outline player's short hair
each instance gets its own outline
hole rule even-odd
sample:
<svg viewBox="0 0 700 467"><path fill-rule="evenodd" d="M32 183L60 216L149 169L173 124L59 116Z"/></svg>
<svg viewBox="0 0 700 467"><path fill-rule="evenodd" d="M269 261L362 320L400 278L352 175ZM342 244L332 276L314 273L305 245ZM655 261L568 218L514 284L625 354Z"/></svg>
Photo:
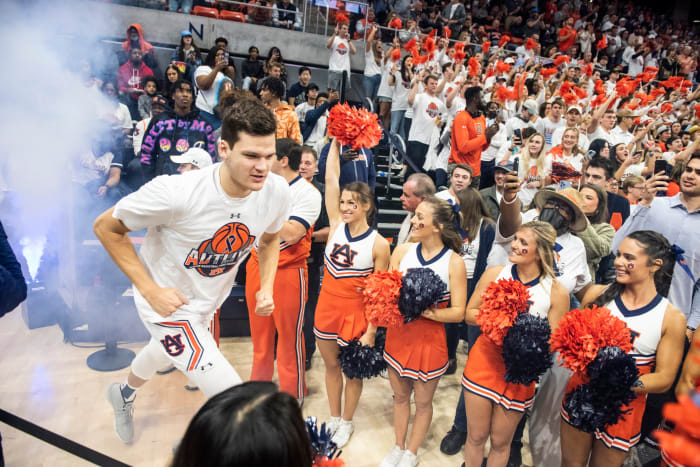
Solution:
<svg viewBox="0 0 700 467"><path fill-rule="evenodd" d="M473 170L471 166L467 164L463 163L459 163L454 166L450 172L450 178L454 173L455 169L460 169L465 171L469 173L470 177L473 177Z"/></svg>
<svg viewBox="0 0 700 467"><path fill-rule="evenodd" d="M230 111L226 113L221 128L221 138L232 148L239 139L241 131L254 136L264 136L276 134L276 121L272 111L267 108L262 102L256 99L241 99L232 106Z"/></svg>
<svg viewBox="0 0 700 467"><path fill-rule="evenodd" d="M278 390L275 384L270 382L250 381L230 388L210 398L197 413L191 421L173 459L172 467L182 467L196 465L205 465L211 467L223 467L233 465L246 465L308 467L313 463L311 446L299 404L293 396Z"/></svg>
<svg viewBox="0 0 700 467"><path fill-rule="evenodd" d="M276 140L276 156L278 161L287 156L289 168L298 172L301 160L302 146L294 140L289 138L280 138Z"/></svg>

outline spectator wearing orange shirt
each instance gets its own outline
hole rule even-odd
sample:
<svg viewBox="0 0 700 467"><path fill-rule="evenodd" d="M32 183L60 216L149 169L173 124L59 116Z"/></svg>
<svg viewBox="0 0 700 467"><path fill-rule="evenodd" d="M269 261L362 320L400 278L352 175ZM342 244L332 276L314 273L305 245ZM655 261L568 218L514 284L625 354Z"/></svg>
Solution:
<svg viewBox="0 0 700 467"><path fill-rule="evenodd" d="M260 97L264 104L274 112L277 124L277 139L285 138L289 138L294 140L300 144L302 143L302 139L299 122L294 108L281 100L285 92L285 88L284 84L280 79L272 77L268 77L262 85Z"/></svg>
<svg viewBox="0 0 700 467"><path fill-rule="evenodd" d="M479 109L483 106L480 86L468 87L464 92L464 98L466 102L465 110L458 113L454 120L451 138L451 150L449 162L453 164L463 163L467 164L472 168L473 174L471 186L478 189L481 171L481 153L489 146L491 139L497 132L499 127L497 123L487 127L485 117Z"/></svg>
<svg viewBox="0 0 700 467"><path fill-rule="evenodd" d="M576 40L577 34L575 30L573 29L574 19L573 17L568 17L565 21L563 27L559 29L558 36L558 42L559 48L561 52L566 53L574 44Z"/></svg>

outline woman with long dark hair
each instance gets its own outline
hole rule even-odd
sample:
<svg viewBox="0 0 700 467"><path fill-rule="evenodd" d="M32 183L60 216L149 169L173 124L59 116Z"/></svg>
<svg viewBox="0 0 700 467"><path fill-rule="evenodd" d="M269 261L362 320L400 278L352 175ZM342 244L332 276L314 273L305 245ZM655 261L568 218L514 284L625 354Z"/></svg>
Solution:
<svg viewBox="0 0 700 467"><path fill-rule="evenodd" d="M393 95L391 105L391 125L390 134L399 134L402 138L406 139L407 133L404 123L406 111L408 110L408 97L414 77L413 57L410 54L403 57L400 67L397 71L397 64L392 67L391 74L389 78L389 84L393 89Z"/></svg>
<svg viewBox="0 0 700 467"><path fill-rule="evenodd" d="M594 305L607 307L614 315L627 323L633 337L633 348L631 352L641 376L631 387L637 397L628 405L623 407L624 416L615 425L609 425L593 434L580 431L567 423L568 415L562 407L561 438L562 466L621 466L631 448L638 443L647 394L663 393L672 387L683 356L686 325L686 317L665 298L669 289L676 260L675 250L662 235L651 231L636 231L625 238L620 245L615 258L616 281L610 285L594 285L587 291L582 302L583 307Z"/></svg>
<svg viewBox="0 0 700 467"><path fill-rule="evenodd" d="M193 79L193 73L202 63L202 57L200 49L194 44L193 37L189 30L183 30L181 34L181 38L179 46L174 50L171 59L171 63L176 62L180 62L185 65L186 68L184 74L185 79L191 82Z"/></svg>
<svg viewBox="0 0 700 467"><path fill-rule="evenodd" d="M235 73L232 67L228 65L228 60L226 51L220 47L214 47L209 52L206 58L204 65L198 67L194 75L195 84L199 90L196 100L196 107L206 116L208 116L217 129L221 124L221 120L215 114L214 109L218 104L219 96L222 92L231 90L234 86Z"/></svg>
<svg viewBox="0 0 700 467"><path fill-rule="evenodd" d="M173 64L169 64L166 68L164 74L164 84L162 94L168 101L169 104L172 108L172 87L178 80L183 78L182 72L180 70L177 66Z"/></svg>
<svg viewBox="0 0 700 467"><path fill-rule="evenodd" d="M382 467L397 466L412 467L417 464L417 452L428 431L432 418L432 401L440 378L447 370L448 360L444 322L463 322L466 299L467 284L465 263L459 255L462 249L463 241L456 228L460 219L459 212L447 202L433 196L429 196L417 206L412 222L411 242L397 246L391 257L390 268L405 272L411 268L429 268L438 275L446 287L437 307L426 309L418 319L387 330L384 356L389 366L389 378L393 393L395 444L391 451L381 463ZM415 414L410 437L407 443L407 438L410 415L410 400L414 392Z"/></svg>
<svg viewBox="0 0 700 467"><path fill-rule="evenodd" d="M209 467L226 467L234 465L245 465L299 467L311 467L313 462L312 449L299 405L294 397L278 390L274 383L251 381L230 388L210 398L200 409L191 421L177 449L171 467L187 467L204 464Z"/></svg>
<svg viewBox="0 0 700 467"><path fill-rule="evenodd" d="M325 383L331 416L326 426L333 432L333 440L340 448L346 444L354 430L352 419L358 405L363 385L362 379L343 377L338 358L340 347L346 346L356 338L364 345L374 346L376 328L366 320L363 299L364 279L373 272L387 270L390 254L389 243L372 227L376 211L373 192L366 183L352 182L342 187L339 186L340 168L339 156L340 144L334 139L331 144L328 154L325 177L325 201L330 227L325 254L325 274L315 313L314 330L317 344L326 368ZM346 403L341 408L344 391Z"/></svg>
<svg viewBox="0 0 700 467"><path fill-rule="evenodd" d="M487 460L489 466L506 466L510 453L510 445L516 429L525 412L534 402L535 382L528 385L505 382L505 366L501 347L482 334L477 340L469 355L462 378L468 427L465 451L465 462L467 467L481 466L486 442L490 437L491 448ZM469 325L476 325L476 316L481 305L483 292L492 282L501 279L514 279L528 287L531 303L528 312L538 317L548 319L551 328L555 330L559 321L569 309L569 293L555 278L554 267L554 251L557 231L549 224L538 220L523 224L518 230L512 242L508 263L504 266L491 267L485 271L475 289L467 306L466 320Z"/></svg>
<svg viewBox="0 0 700 467"><path fill-rule="evenodd" d="M584 231L575 234L582 239L586 252L588 266L590 271L591 277L596 277L596 273L601 260L610 254L612 246L612 242L615 232L614 227L607 222L608 217L607 206L607 192L597 185L587 184L580 188L581 209L589 221L587 227Z"/></svg>

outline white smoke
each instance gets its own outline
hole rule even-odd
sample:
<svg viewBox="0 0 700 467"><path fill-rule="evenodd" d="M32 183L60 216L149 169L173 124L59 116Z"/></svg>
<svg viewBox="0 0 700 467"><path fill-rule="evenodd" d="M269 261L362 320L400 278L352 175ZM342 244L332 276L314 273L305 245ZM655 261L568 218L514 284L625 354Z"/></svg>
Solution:
<svg viewBox="0 0 700 467"><path fill-rule="evenodd" d="M72 202L71 174L79 156L91 148L92 139L102 124L98 117L107 113L108 104L98 90L84 87L80 74L83 60L98 57L94 32L99 28L98 21L75 28L65 27L74 20L73 7L86 7L75 2L31 3L18 4L3 2L0 8L0 35L7 46L3 48L3 70L0 74L0 106L3 121L0 127L0 202L4 196L12 205L9 213L3 212L3 222L13 224L21 234L26 258L32 274L36 273L49 230L64 216ZM63 32L72 30L86 31L84 37L69 37Z"/></svg>

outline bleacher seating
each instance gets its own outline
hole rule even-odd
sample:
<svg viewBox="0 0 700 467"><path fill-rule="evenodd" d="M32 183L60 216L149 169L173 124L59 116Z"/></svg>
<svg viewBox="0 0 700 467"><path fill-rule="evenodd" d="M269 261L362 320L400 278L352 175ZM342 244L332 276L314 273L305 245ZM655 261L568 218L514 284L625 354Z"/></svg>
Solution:
<svg viewBox="0 0 700 467"><path fill-rule="evenodd" d="M192 15L207 17L217 19L219 19L219 12L216 8L212 8L199 6L195 6L191 11Z"/></svg>
<svg viewBox="0 0 700 467"><path fill-rule="evenodd" d="M246 23L245 15L243 13L225 10L221 10L219 14L219 19L232 21L237 22Z"/></svg>

